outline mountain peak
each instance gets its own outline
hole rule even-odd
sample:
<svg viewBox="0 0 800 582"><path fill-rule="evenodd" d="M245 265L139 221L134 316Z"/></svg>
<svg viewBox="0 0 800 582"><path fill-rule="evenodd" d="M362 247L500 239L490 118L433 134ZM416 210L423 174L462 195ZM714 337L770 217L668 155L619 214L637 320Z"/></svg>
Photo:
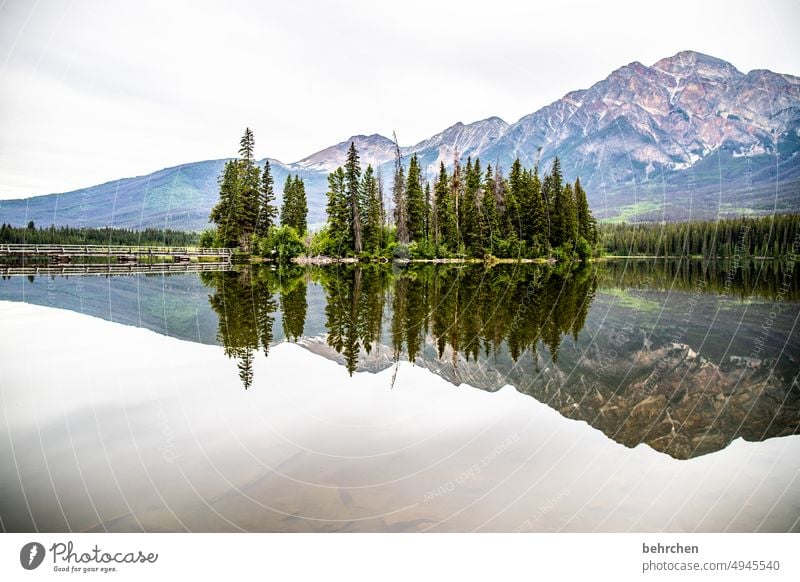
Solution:
<svg viewBox="0 0 800 582"><path fill-rule="evenodd" d="M457 122L442 131L439 135L450 135L461 130L482 129L485 131L490 131L497 128L504 129L510 125L498 116L492 116L487 118L469 123L466 124L460 121Z"/></svg>
<svg viewBox="0 0 800 582"><path fill-rule="evenodd" d="M484 124L484 125L488 124L502 127L510 125L506 121L501 118L497 116L492 116L485 119L475 122L469 125Z"/></svg>
<svg viewBox="0 0 800 582"><path fill-rule="evenodd" d="M395 145L393 141L379 134L375 133L367 136L362 134L352 136L336 145L326 148L292 164L304 169L317 171L330 172L343 165L346 158L347 152L351 143L355 144L363 164L379 165L393 158Z"/></svg>
<svg viewBox="0 0 800 582"><path fill-rule="evenodd" d="M352 142L357 143L384 143L388 142L393 144L392 140L378 133L373 133L375 134L365 135L361 134L352 136L343 142L349 145Z"/></svg>
<svg viewBox="0 0 800 582"><path fill-rule="evenodd" d="M715 57L691 50L683 50L672 56L664 58L656 62L652 67L661 72L677 76L697 75L710 78L730 78L742 74L731 63Z"/></svg>
<svg viewBox="0 0 800 582"><path fill-rule="evenodd" d="M459 121L432 137L403 150L407 153L417 153L423 161L423 166L428 171L437 171L440 162L450 163L457 152L460 157L473 156L485 150L502 137L510 126L507 122L496 116L465 124Z"/></svg>
<svg viewBox="0 0 800 582"><path fill-rule="evenodd" d="M558 154L566 178L580 177L592 203L603 203L603 217L633 218L626 208L660 208L636 213L637 219L692 216L714 217L744 208L796 210L800 191L800 77L756 69L744 75L726 61L694 51L682 51L648 66L634 60L586 89L574 91L510 125L496 116L468 123L459 122L410 147L400 148L404 159L415 153L423 171L429 178L438 172L441 161L449 166L455 159L479 158L507 170L518 156L528 166L539 160L544 168ZM162 170L151 175L114 182L56 196L2 202L0 222L49 224L55 217L60 225L84 221L84 205L95 210L87 226L112 225L139 228L154 225L197 229L206 228L208 213L217 199L217 179L225 159ZM358 147L361 164L386 170L396 155L395 142L379 134L358 134L289 165L271 160L276 185L291 171L306 180L311 222L324 222L327 174L344 164L351 141ZM780 199L776 199L776 179L781 183ZM180 188L175 187L177 175L181 177ZM82 204L83 195L92 203Z"/></svg>

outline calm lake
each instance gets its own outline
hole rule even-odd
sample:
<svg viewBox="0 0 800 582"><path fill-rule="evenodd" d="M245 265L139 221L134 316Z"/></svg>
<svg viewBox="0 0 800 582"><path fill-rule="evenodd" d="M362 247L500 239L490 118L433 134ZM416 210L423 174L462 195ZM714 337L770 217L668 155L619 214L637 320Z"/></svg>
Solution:
<svg viewBox="0 0 800 582"><path fill-rule="evenodd" d="M0 285L0 526L10 531L800 531L800 269L790 262L617 261L575 267L530 265L382 265L273 268L243 267L234 270L171 274L4 276Z"/></svg>

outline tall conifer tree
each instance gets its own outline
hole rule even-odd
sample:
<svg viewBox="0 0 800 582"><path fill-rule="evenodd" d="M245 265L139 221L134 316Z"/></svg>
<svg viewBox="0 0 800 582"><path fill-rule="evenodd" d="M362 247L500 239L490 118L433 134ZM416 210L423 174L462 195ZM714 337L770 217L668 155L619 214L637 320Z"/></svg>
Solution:
<svg viewBox="0 0 800 582"><path fill-rule="evenodd" d="M265 237L271 227L275 226L278 210L275 205L274 180L272 176L270 163L267 159L261 177L259 208L259 212L256 227L256 234L260 237Z"/></svg>
<svg viewBox="0 0 800 582"><path fill-rule="evenodd" d="M457 249L458 245L458 236L454 205L451 189L451 181L449 178L443 162L441 162L439 176L434 187L435 196L434 211L436 231L435 236L437 246L444 246L451 252Z"/></svg>
<svg viewBox="0 0 800 582"><path fill-rule="evenodd" d="M424 238L425 228L425 203L421 180L420 171L416 154L414 154L410 160L406 185L406 192L409 238L418 242L422 242Z"/></svg>
<svg viewBox="0 0 800 582"><path fill-rule="evenodd" d="M339 254L346 254L353 250L349 222L350 210L346 195L345 175L343 170L340 166L328 176L327 209L329 234L334 243Z"/></svg>
<svg viewBox="0 0 800 582"><path fill-rule="evenodd" d="M346 185L346 193L349 209L350 207L350 228L352 235L354 252L358 253L362 252L363 248L362 210L359 203L359 193L361 172L360 161L354 142L351 142L347 155L344 168Z"/></svg>
<svg viewBox="0 0 800 582"><path fill-rule="evenodd" d="M364 213L363 233L364 249L371 253L376 253L380 250L380 246L382 223L382 213L380 197L377 181L372 166L368 165L363 175L360 190L361 203Z"/></svg>

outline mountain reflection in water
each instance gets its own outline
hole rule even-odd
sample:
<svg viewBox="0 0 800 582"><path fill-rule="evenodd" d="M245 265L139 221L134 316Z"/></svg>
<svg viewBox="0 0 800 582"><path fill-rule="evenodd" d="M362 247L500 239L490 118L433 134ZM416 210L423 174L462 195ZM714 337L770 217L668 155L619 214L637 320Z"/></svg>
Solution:
<svg viewBox="0 0 800 582"><path fill-rule="evenodd" d="M571 418L584 421L629 448L644 443L675 458L686 459L722 449L738 436L753 442L797 433L800 426L800 391L797 380L799 344L792 330L799 313L797 271L781 262L715 264L687 261L633 261L574 267L500 264L489 268L476 265L427 265L402 268L375 265L277 269L257 268L200 274L202 281L210 290L209 303L219 319L217 339L237 362L244 389L257 388L260 380L253 377L253 360L261 349L266 355L278 337L300 342L306 348L343 364L351 374L355 370L380 371L404 359L431 370L454 384L465 383L491 392L509 384ZM309 288L323 291L324 313L312 314L313 322L307 322Z"/></svg>

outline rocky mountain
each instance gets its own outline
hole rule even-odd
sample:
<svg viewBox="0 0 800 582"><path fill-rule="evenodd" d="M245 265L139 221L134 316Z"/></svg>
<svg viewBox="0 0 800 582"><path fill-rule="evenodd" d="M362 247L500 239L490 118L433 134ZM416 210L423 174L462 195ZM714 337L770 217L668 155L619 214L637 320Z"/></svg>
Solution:
<svg viewBox="0 0 800 582"><path fill-rule="evenodd" d="M591 194L596 209L603 200L613 208L606 217L649 214L652 219L664 214L669 218L694 205L700 215L768 211L777 198L778 209L796 209L800 179L800 78L759 70L744 74L725 61L687 50L648 67L636 62L623 67L586 90L576 91L517 122L482 156L507 167L517 155L529 165L536 161L538 146L544 166L557 154L567 175L580 176Z"/></svg>
<svg viewBox="0 0 800 582"><path fill-rule="evenodd" d="M446 166L452 166L455 154L464 159L470 156L474 158L483 156L509 129L510 125L498 117L493 117L479 121L466 125L460 122L429 138L402 150L404 157L409 157L416 153L421 162L423 168L430 177L438 174L440 163L444 162Z"/></svg>
<svg viewBox="0 0 800 582"><path fill-rule="evenodd" d="M395 158L395 145L393 141L377 133L369 136L357 135L328 148L324 149L293 164L292 168L300 168L310 171L329 173L344 165L349 147L351 142L356 144L361 162L364 167L369 164L377 167Z"/></svg>
<svg viewBox="0 0 800 582"><path fill-rule="evenodd" d="M544 171L557 155L567 178L581 177L595 215L602 220L666 220L791 211L800 207L800 78L758 69L745 74L723 60L686 50L649 66L636 62L622 67L589 88L575 91L512 124L495 117L469 124L457 123L430 138L400 149L405 160L416 152L431 180L441 161L451 166L456 150L463 160L470 156L507 169L517 156L530 166L538 160ZM136 228L149 226L197 229L205 227L208 213L216 198L216 179L224 159L184 165L67 193L0 202L0 221L21 224L31 219L40 224L114 225ZM387 180L390 175L395 146L390 139L376 134L355 136L289 165L274 161L278 193L287 173L298 173L306 182L312 224L323 223L327 173L343 163L349 142L355 141L365 166L368 162L382 169Z"/></svg>

